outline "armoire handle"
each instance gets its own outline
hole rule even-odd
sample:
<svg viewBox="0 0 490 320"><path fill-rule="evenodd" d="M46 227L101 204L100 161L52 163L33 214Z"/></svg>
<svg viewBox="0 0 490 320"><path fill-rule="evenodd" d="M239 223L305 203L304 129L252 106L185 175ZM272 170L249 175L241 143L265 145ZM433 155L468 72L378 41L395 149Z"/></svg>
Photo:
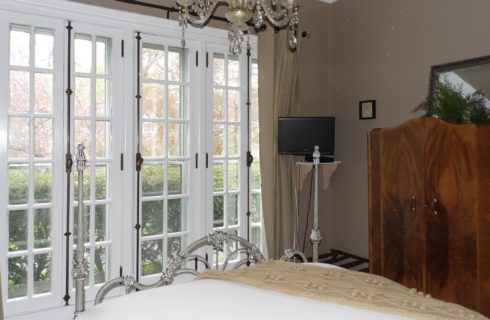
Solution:
<svg viewBox="0 0 490 320"><path fill-rule="evenodd" d="M438 199L434 197L432 203L433 201L433 211L436 216L438 213L439 204Z"/></svg>
<svg viewBox="0 0 490 320"><path fill-rule="evenodd" d="M412 195L411 197L410 206L411 211L415 213L416 211L416 196Z"/></svg>

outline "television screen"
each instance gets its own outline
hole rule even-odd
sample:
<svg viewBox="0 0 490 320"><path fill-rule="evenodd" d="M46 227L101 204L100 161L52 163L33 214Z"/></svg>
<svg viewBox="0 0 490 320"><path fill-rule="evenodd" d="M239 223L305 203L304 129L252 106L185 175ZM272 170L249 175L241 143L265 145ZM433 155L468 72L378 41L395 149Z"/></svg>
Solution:
<svg viewBox="0 0 490 320"><path fill-rule="evenodd" d="M315 146L319 146L320 154L333 160L334 152L335 130L335 117L281 117L278 121L278 150L279 154L288 155L300 155L311 156Z"/></svg>

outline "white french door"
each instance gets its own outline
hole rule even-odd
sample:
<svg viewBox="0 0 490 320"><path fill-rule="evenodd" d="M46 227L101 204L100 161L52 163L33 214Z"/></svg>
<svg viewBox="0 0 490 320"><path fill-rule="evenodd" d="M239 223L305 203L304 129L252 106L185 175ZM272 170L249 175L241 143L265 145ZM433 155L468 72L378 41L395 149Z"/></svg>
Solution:
<svg viewBox="0 0 490 320"><path fill-rule="evenodd" d="M247 63L245 54L238 56L231 55L227 46L207 45L208 60L207 81L207 155L209 162L207 177L206 192L208 219L210 230L223 230L247 239L247 170L246 161L248 129L247 118ZM225 248L225 255L235 248ZM224 258L220 255L218 262Z"/></svg>
<svg viewBox="0 0 490 320"><path fill-rule="evenodd" d="M2 280L9 285L3 287L3 295L7 301L6 308L13 313L31 310L60 301L62 280L58 275L62 274L61 225L63 213L62 203L63 145L55 142L62 139L60 134L63 127L62 73L63 69L63 25L61 21L18 14L0 12L0 36L3 44L0 48L0 150L0 236Z"/></svg>
<svg viewBox="0 0 490 320"><path fill-rule="evenodd" d="M146 34L140 34L140 86L140 128L140 151L144 160L140 174L140 200L138 204L140 213L139 263L139 273L146 282L159 277L170 259L194 239L196 235L188 233L195 230L195 211L198 207L196 193L198 182L197 169L194 164L194 155L198 147L198 115L193 104L196 95L195 88L191 88L191 82L196 76L195 66L191 65L190 52L194 52L193 47L180 48L180 39L163 38Z"/></svg>
<svg viewBox="0 0 490 320"><path fill-rule="evenodd" d="M89 275L85 282L88 299L93 299L98 288L108 280L118 275L121 264L121 239L123 212L123 176L120 162L124 135L123 133L124 105L122 97L123 66L121 54L122 31L78 23L72 23L71 71L71 87L73 91L71 102L71 133L72 137L71 154L75 157L78 144L84 144L86 148L87 164L84 173L84 200L85 248L89 264ZM76 246L77 235L78 195L78 173L74 165L72 177L71 220L73 224L72 250L71 262Z"/></svg>

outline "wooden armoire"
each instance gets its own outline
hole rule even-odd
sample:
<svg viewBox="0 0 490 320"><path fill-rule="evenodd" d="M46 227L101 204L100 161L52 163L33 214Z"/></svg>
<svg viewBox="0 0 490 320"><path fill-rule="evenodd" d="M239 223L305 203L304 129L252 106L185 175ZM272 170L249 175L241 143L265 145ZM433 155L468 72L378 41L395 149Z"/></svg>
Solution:
<svg viewBox="0 0 490 320"><path fill-rule="evenodd" d="M462 125L451 124L434 118L418 118L394 128L376 129L369 132L369 217L370 239L370 271L441 299L460 304L490 316L490 126Z"/></svg>

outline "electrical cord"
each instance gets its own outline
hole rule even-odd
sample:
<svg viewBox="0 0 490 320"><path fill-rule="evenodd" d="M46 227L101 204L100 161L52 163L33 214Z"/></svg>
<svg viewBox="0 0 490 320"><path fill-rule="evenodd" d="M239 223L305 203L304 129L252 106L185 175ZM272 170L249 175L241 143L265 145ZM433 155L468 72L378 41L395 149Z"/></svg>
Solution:
<svg viewBox="0 0 490 320"><path fill-rule="evenodd" d="M303 242L303 253L305 250L306 236L308 227L310 210L311 204L312 193L313 183L313 179L315 167L313 165L313 170L312 170L310 187L308 204L308 208L306 217L306 221L304 233Z"/></svg>

